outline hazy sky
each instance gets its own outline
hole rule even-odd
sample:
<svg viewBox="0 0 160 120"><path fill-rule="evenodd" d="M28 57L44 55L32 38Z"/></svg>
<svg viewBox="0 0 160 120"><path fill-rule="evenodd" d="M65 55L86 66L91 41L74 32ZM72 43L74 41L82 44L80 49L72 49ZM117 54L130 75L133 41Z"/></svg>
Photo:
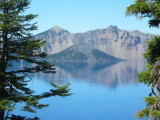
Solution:
<svg viewBox="0 0 160 120"><path fill-rule="evenodd" d="M109 26L110 25L114 25L118 27L119 29L132 30L138 30L142 32L149 33L153 33L158 34L160 30L155 28L150 28L149 29L147 20L140 20L133 16L131 17L126 17L125 15L126 7L135 2L133 1L135 0L32 0L31 3L30 8L26 11L29 11L26 13L32 13L37 14L40 16L34 20L38 22L38 26L39 30L35 31L34 34L41 32L42 32L55 26L59 26L71 32L71 33L80 32L84 32L90 30L105 28Z"/></svg>

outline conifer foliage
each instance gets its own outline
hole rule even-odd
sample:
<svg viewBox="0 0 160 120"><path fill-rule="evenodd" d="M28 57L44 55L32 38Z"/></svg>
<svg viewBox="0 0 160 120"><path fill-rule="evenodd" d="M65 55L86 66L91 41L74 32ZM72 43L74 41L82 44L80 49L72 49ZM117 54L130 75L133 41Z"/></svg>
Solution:
<svg viewBox="0 0 160 120"><path fill-rule="evenodd" d="M46 92L40 95L35 95L31 89L27 87L27 84L30 80L28 73L44 72L45 73L54 73L55 69L53 65L48 62L39 60L47 56L44 52L40 52L39 48L44 45L44 41L33 39L31 32L37 29L36 23L30 23L38 15L29 14L27 15L23 15L26 9L28 9L30 2L29 0L0 0L0 120L6 120L9 115L9 113L15 109L15 103L23 103L27 104L22 108L22 110L35 113L37 109L41 109L49 105L41 104L39 102L40 99L48 97L57 95L62 96L67 96L71 94L69 94L68 83L66 86L60 87L53 84L54 89L50 90L50 92ZM32 66L19 69L13 69L13 63L19 64L21 61L32 64L30 65Z"/></svg>
<svg viewBox="0 0 160 120"><path fill-rule="evenodd" d="M148 84L150 87L151 85L151 92L149 95L149 97L145 97L145 101L147 106L146 108L142 110L137 113L138 118L142 119L144 118L154 120L160 120L160 37L158 36L157 36L148 42L148 46L146 51L144 54L145 59L146 57L147 63L147 70L140 73L139 76L138 80L143 83ZM129 15L134 15L139 18L141 19L146 18L148 18L148 23L150 27L156 27L158 28L160 24L160 0L135 0L135 3L131 5L127 8L126 15L131 16Z"/></svg>

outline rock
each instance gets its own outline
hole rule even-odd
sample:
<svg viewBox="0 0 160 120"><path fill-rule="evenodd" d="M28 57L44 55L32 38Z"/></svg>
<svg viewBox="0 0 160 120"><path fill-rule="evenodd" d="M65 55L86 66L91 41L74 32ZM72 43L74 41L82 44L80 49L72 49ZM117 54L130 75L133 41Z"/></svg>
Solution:
<svg viewBox="0 0 160 120"><path fill-rule="evenodd" d="M98 29L89 31L82 33L70 33L69 31L65 30L62 28L57 26L50 29L34 36L35 38L44 40L46 42L45 46L41 48L41 51L44 51L48 53L48 54L52 54L57 53L62 51L69 47L78 43L82 43L87 44L106 53L122 59L143 59L142 55L146 49L147 44L146 43L147 41L152 39L152 38L156 35L143 33L136 30L134 31L122 30L117 28L117 26L112 26L112 25L104 29Z"/></svg>

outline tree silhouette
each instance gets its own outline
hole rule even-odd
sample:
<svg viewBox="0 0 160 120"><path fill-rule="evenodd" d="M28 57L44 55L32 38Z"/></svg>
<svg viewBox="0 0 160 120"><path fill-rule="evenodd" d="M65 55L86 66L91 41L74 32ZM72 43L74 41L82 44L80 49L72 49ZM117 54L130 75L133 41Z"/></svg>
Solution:
<svg viewBox="0 0 160 120"><path fill-rule="evenodd" d="M14 110L16 103L25 103L25 105L22 109L29 112L35 113L37 111L34 109L41 109L48 106L47 104L40 104L39 101L40 99L49 97L57 95L62 96L66 96L71 95L69 92L68 83L66 86L60 87L53 84L52 85L54 88L48 92L46 92L40 95L35 95L31 89L27 87L27 83L31 80L28 73L44 72L45 73L54 73L55 69L53 65L47 62L40 59L46 57L45 53L40 51L39 48L44 45L44 42L40 40L35 40L32 36L31 32L37 29L36 23L30 23L37 15L30 14L24 15L25 10L29 8L30 0L1 0L0 3L0 120L6 120L10 112ZM13 65L15 64L19 65L22 61L31 65L18 69L13 69Z"/></svg>

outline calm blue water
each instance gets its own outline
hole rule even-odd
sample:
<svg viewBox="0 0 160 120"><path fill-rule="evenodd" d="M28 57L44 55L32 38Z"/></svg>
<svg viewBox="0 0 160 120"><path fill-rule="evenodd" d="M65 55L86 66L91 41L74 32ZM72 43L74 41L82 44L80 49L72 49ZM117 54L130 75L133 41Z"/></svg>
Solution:
<svg viewBox="0 0 160 120"><path fill-rule="evenodd" d="M57 74L50 74L46 75L42 73L37 74L33 76L33 80L30 84L31 88L37 92L37 93L41 93L50 89L51 88L50 81L59 85L64 85L69 82L71 83L71 92L74 93L73 95L65 98L58 97L54 97L40 101L43 103L48 103L51 105L47 108L42 110L38 110L37 114L33 114L22 112L18 110L14 111L14 113L28 116L29 117L33 117L37 116L43 120L136 120L135 113L139 110L144 109L145 105L143 98L149 94L149 88L145 85L141 84L136 81L136 73L145 70L145 65L143 61L134 61L130 62L124 61L126 62L114 63L89 63L91 64L83 63L74 64L68 63L57 63Z"/></svg>

